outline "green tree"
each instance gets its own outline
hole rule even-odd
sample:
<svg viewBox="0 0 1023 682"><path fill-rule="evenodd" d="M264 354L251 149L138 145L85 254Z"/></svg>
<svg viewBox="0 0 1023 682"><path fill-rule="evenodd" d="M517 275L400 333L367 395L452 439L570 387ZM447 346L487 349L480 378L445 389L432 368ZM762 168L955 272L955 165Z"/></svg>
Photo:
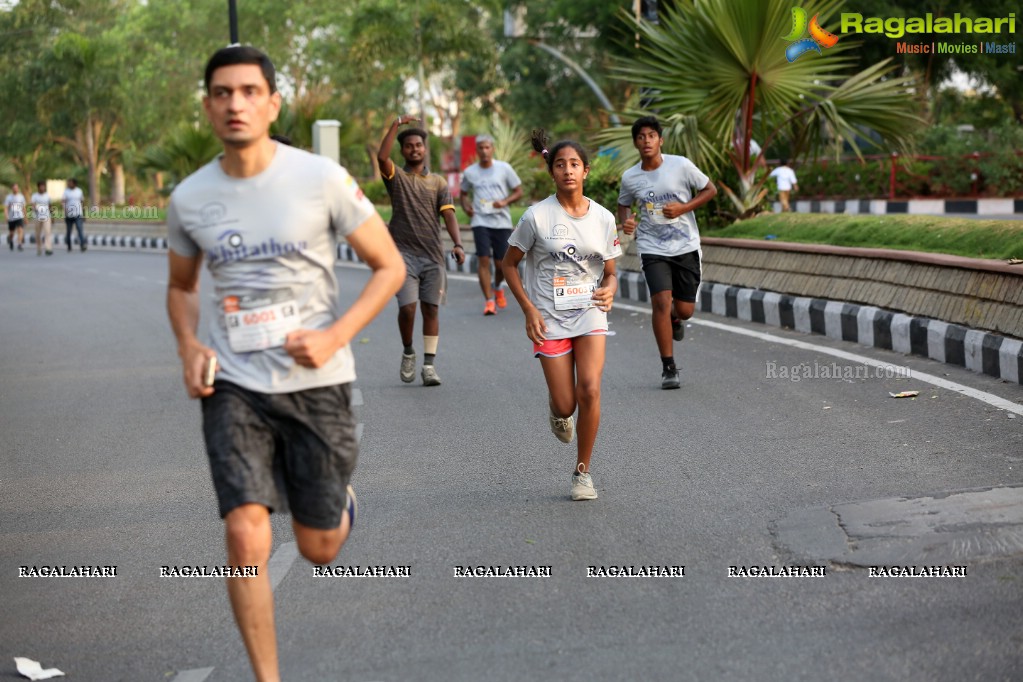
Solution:
<svg viewBox="0 0 1023 682"><path fill-rule="evenodd" d="M788 145L794 158L816 156L831 149L837 154L844 145L861 155L861 146L875 144L874 135L895 150L909 147L918 119L907 82L885 61L853 73L848 52L852 46L841 42L819 54L808 54L789 64L786 58L784 37L792 31L794 5L788 0L690 0L661 13L660 25L640 24L627 17L641 35L640 49L632 56L616 60L616 77L642 87L652 112L689 114L700 122L700 131L718 152L717 158L729 159L739 178L738 187L725 189L735 202L738 215L755 211L763 195L763 180L756 180L750 144L755 138L766 152L774 144ZM807 16L820 15L824 26L840 6L839 0L819 0L802 4ZM616 134L628 137L627 129Z"/></svg>
<svg viewBox="0 0 1023 682"><path fill-rule="evenodd" d="M168 181L164 188L169 193L177 183L209 162L221 151L222 145L207 125L199 126L188 123L181 123L170 132L161 143L146 150L138 162L139 170L166 174Z"/></svg>

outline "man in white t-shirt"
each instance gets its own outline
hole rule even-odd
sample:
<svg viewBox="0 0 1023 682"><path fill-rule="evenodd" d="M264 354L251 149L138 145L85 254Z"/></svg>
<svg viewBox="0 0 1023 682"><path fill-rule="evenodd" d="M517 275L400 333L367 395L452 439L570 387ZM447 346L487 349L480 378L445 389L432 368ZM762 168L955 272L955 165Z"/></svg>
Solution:
<svg viewBox="0 0 1023 682"><path fill-rule="evenodd" d="M66 240L68 252L72 251L72 231L76 227L80 246L82 252L86 251L87 247L84 237L84 224L83 191L78 187L75 177L67 180L67 186L63 195L63 207L66 226Z"/></svg>
<svg viewBox="0 0 1023 682"><path fill-rule="evenodd" d="M46 183L41 181L37 183L37 192L30 197L34 213L35 237L37 248L37 256L41 256L45 250L47 256L52 255L51 201L46 189Z"/></svg>
<svg viewBox="0 0 1023 682"><path fill-rule="evenodd" d="M792 191L798 191L798 185L796 176L792 168L789 168L787 159L780 159L780 165L771 171L769 177L775 178L779 194L779 198L783 212L790 212L790 196Z"/></svg>
<svg viewBox="0 0 1023 682"><path fill-rule="evenodd" d="M508 247L508 239L512 230L511 214L508 207L522 196L521 180L509 163L494 159L494 139L488 135L480 135L475 139L478 161L465 169L462 174L460 203L471 220L478 262L478 278L485 301L484 315L495 315L497 310L507 307L507 300L502 289L504 279L501 264ZM496 264L493 285L490 278L491 256Z"/></svg>
<svg viewBox="0 0 1023 682"><path fill-rule="evenodd" d="M684 322L694 314L697 295L702 273L701 266L700 236L693 211L711 200L717 193L714 183L686 157L662 154L662 128L655 117L645 116L636 120L632 127L633 142L640 154L641 162L626 170L622 177L617 216L625 235L636 234L636 243L652 302L653 329L662 363L662 389L681 388L672 341L681 341L684 335ZM633 203L639 203L640 221L636 220L632 213Z"/></svg>
<svg viewBox="0 0 1023 682"><path fill-rule="evenodd" d="M25 212L26 201L17 183L13 183L11 194L6 195L4 205L5 215L9 229L8 241L10 249L14 250L16 244L19 251L23 251Z"/></svg>
<svg viewBox="0 0 1023 682"><path fill-rule="evenodd" d="M273 64L266 55L252 47L236 45L218 50L206 64L203 106L214 132L224 145L224 153L180 183L172 194L167 214L169 253L167 306L189 397L202 399L203 431L220 513L225 523L228 566L256 568L253 574L227 580L227 592L257 680L279 680L272 591L267 569L272 542L270 512L290 510L297 549L310 561L321 566L334 560L356 520L355 496L349 482L358 454L350 384L356 379L350 341L387 305L404 281L404 263L380 216L347 171L329 159L271 141L268 130L281 109ZM369 281L347 309L342 307L335 264L341 237L372 270ZM200 273L204 262L212 278L215 297L199 296ZM199 340L200 301L206 301L208 338Z"/></svg>

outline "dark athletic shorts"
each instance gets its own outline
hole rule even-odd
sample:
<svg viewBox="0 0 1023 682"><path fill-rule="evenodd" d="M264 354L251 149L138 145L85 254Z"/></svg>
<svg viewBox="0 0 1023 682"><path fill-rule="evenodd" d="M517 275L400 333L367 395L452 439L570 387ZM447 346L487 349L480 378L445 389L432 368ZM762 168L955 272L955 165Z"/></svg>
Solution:
<svg viewBox="0 0 1023 682"><path fill-rule="evenodd" d="M346 488L356 463L358 451L354 417L351 411L351 385L344 384L281 394L258 393L225 381L216 381L214 395L202 399L203 428L213 481L217 493L221 518L243 503L261 504L271 511L287 512L289 507L295 522L317 529L331 529L339 527L346 498Z"/></svg>
<svg viewBox="0 0 1023 682"><path fill-rule="evenodd" d="M488 257L492 254L495 261L502 261L507 251L509 238L513 230L506 228L495 228L480 226L472 226L477 257Z"/></svg>
<svg viewBox="0 0 1023 682"><path fill-rule="evenodd" d="M685 302L695 302L701 279L701 264L699 252L693 251L677 256L642 255L641 261L650 294L653 295L662 291L671 290L673 299Z"/></svg>
<svg viewBox="0 0 1023 682"><path fill-rule="evenodd" d="M14 220L8 221L9 231L13 231L19 228L24 228L24 219L19 218Z"/></svg>

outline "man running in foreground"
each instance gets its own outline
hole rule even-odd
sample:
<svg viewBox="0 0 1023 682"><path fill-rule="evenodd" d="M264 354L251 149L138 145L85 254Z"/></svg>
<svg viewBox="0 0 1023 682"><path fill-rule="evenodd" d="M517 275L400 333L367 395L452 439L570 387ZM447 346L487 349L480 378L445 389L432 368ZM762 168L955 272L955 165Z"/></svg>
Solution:
<svg viewBox="0 0 1023 682"><path fill-rule="evenodd" d="M173 193L168 211L170 253L167 304L189 397L202 399L203 429L220 513L225 522L228 565L256 568L256 576L227 579L228 596L257 681L279 681L272 593L267 568L272 546L270 512L291 510L295 540L302 555L317 565L333 561L355 521L356 501L349 480L358 456L350 386L355 377L350 340L382 310L404 280L404 266L384 223L348 173L331 160L273 142L268 131L281 106L272 62L252 46L233 46L216 51L206 66L204 108L214 131L224 145L224 153L182 182ZM343 236L372 271L368 283L348 310L341 310L334 267L338 240ZM199 276L204 259L213 280L216 302L210 313L208 343L196 337L200 315ZM215 359L215 383L209 363Z"/></svg>

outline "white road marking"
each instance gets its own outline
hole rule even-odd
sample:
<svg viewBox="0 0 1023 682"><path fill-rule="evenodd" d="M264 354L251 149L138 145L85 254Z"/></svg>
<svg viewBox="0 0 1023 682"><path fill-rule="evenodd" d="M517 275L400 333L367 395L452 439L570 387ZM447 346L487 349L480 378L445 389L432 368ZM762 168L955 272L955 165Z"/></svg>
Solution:
<svg viewBox="0 0 1023 682"><path fill-rule="evenodd" d="M170 681L172 682L202 682L213 672L214 668L209 666L208 668L204 668L181 671Z"/></svg>
<svg viewBox="0 0 1023 682"><path fill-rule="evenodd" d="M364 401L363 396L361 389L357 388L353 388L351 402L352 406L360 406L364 405Z"/></svg>
<svg viewBox="0 0 1023 682"><path fill-rule="evenodd" d="M288 542L281 544L271 557L268 563L267 569L269 573L270 581L272 589L276 589L277 585L282 581L297 557L299 553L295 542Z"/></svg>
<svg viewBox="0 0 1023 682"><path fill-rule="evenodd" d="M892 372L899 372L905 369L897 365L844 351L830 348L803 341L779 337L774 335L707 320L690 319L689 323L708 327L770 342L827 355ZM1023 416L1023 405L1017 404L993 394L975 389L933 375L913 370L912 379L926 383L970 397L1000 409ZM630 311L649 312L649 308L644 308L627 304L616 303L614 307Z"/></svg>

